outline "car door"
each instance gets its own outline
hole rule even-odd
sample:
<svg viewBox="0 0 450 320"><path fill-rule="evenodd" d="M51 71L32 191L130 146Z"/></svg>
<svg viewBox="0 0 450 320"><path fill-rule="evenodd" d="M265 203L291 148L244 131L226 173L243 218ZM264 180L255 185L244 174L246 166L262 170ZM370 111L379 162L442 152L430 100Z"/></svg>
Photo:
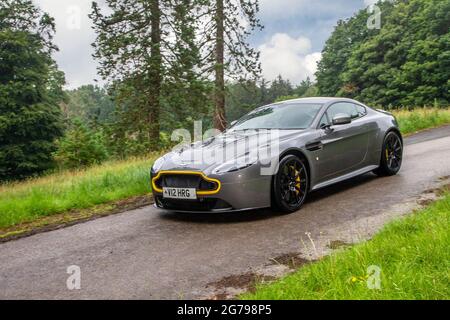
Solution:
<svg viewBox="0 0 450 320"><path fill-rule="evenodd" d="M324 115L326 118L321 120L321 123L327 120L329 127L321 125L326 128L322 130L320 141L321 139L322 149L318 156L319 157L318 164L320 177L319 182L326 181L361 168L367 154L368 144L368 128L354 104L349 102L339 102L330 106ZM352 119L351 123L339 125L332 125L332 119L339 114L348 114Z"/></svg>

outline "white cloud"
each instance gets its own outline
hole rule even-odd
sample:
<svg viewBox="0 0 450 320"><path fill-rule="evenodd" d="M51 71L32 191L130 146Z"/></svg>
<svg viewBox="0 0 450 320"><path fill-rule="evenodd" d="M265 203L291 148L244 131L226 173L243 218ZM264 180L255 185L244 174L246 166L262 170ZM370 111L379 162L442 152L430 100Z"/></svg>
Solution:
<svg viewBox="0 0 450 320"><path fill-rule="evenodd" d="M56 28L56 32L54 42L59 48L59 52L55 53L54 57L60 69L66 73L67 88L75 88L84 84L93 83L93 79L98 79L96 68L97 64L92 57L93 50L91 44L95 39L95 34L91 27L92 23L88 16L91 10L91 0L34 0L35 4L55 18Z"/></svg>
<svg viewBox="0 0 450 320"><path fill-rule="evenodd" d="M346 13L349 6L364 2L373 2L377 0L335 0L331 1L317 0L259 0L260 6L260 13L263 20L268 21L272 19L279 19L281 20L293 17L298 17L321 18L327 16L340 16Z"/></svg>
<svg viewBox="0 0 450 320"><path fill-rule="evenodd" d="M261 53L261 63L264 77L271 80L280 75L285 78L296 84L308 77L315 79L314 74L317 69L317 63L321 57L321 52L311 52L311 42L308 38L304 37L293 38L284 33L277 33L272 36L268 42L263 44L258 48Z"/></svg>
<svg viewBox="0 0 450 320"><path fill-rule="evenodd" d="M364 0L364 4L367 6L370 6L378 2L378 0Z"/></svg>

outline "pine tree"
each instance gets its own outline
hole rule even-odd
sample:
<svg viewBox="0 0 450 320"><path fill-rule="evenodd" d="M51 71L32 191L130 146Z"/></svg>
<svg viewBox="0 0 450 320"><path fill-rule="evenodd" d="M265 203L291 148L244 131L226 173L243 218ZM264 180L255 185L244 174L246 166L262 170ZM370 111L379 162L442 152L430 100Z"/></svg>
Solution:
<svg viewBox="0 0 450 320"><path fill-rule="evenodd" d="M257 17L259 9L258 0L234 0L230 1L218 0L205 0L205 8L199 18L203 26L201 29L202 39L201 44L204 55L205 72L214 74L215 83L214 98L215 107L214 114L214 125L216 129L224 130L227 123L225 115L225 77L230 78L242 78L254 76L258 76L260 72L259 53L248 44L247 38L254 29L262 27Z"/></svg>
<svg viewBox="0 0 450 320"><path fill-rule="evenodd" d="M164 130L168 131L172 128L188 128L193 129L193 121L198 120L206 120L210 109L210 99L208 95L211 90L211 85L207 80L199 74L199 66L201 57L197 34L198 24L197 17L201 8L202 0L172 0L172 7L171 30L174 40L171 44L167 70L163 87L163 91L162 98L164 107L164 111L162 115L162 125Z"/></svg>
<svg viewBox="0 0 450 320"><path fill-rule="evenodd" d="M91 16L97 36L94 46L95 52L94 56L99 62L99 74L106 80L110 80L120 92L117 96L119 103L128 104L127 112L137 121L132 128L140 135L144 135L150 147L157 148L159 143L160 119L160 100L164 69L162 51L167 48L162 40L162 25L166 23L162 14L164 0L149 0L145 1L139 0L106 0L110 13L104 14L97 3L93 1Z"/></svg>
<svg viewBox="0 0 450 320"><path fill-rule="evenodd" d="M51 57L51 53L57 49L53 44L52 40L55 26L52 18L35 7L30 0L3 0L0 4L0 153L0 180L7 179L17 179L41 172L52 167L53 163L51 154L55 151L55 139L62 135L62 126L61 113L58 105L64 97L62 86L64 82L64 74L59 71Z"/></svg>
<svg viewBox="0 0 450 320"><path fill-rule="evenodd" d="M203 77L199 74L200 56L198 40L196 36L198 13L204 0L107 0L106 3L111 11L108 15L104 15L97 4L93 2L93 8L90 16L93 20L97 38L94 44L95 56L100 62L99 74L105 79L110 80L111 88L117 99L119 107L117 113L119 121L117 127L118 141L132 139L133 149L140 152L161 147L160 134L162 130L169 131L175 127L185 126L193 122L193 114L206 113L205 95L208 90Z"/></svg>

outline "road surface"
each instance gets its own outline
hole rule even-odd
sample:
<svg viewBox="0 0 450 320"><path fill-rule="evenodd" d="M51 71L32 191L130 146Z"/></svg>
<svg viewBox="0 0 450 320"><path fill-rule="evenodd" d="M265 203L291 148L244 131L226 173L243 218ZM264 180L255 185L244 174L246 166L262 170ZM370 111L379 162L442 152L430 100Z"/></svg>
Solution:
<svg viewBox="0 0 450 320"><path fill-rule="evenodd" d="M424 191L437 186L441 177L450 175L450 126L418 134L406 139L403 168L397 176L382 178L369 174L354 179L313 193L300 211L289 215L278 215L266 210L235 214L181 214L161 212L150 206L56 230L0 244L0 299L120 299L154 299L205 298L220 289L211 284L227 276L243 274L269 264L271 259L286 253L298 253L311 258L328 252L326 244L333 240L352 242L367 238L376 231L386 222L408 209ZM79 266L81 276L80 289L69 290L66 284L68 277L67 268L72 265Z"/></svg>

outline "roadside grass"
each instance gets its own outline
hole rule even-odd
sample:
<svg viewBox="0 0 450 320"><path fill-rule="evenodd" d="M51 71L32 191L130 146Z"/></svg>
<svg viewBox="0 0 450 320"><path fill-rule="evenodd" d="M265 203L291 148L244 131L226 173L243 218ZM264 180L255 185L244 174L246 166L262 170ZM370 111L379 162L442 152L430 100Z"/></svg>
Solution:
<svg viewBox="0 0 450 320"><path fill-rule="evenodd" d="M283 278L271 284L259 285L254 293L243 294L240 299L376 299L450 299L450 194L447 192L444 198L434 203L425 209L416 212L404 218L396 220L388 224L376 235L370 240L346 249L339 250L317 262L305 266L294 273ZM367 268L372 265L381 267L381 289L369 289L367 285L368 272Z"/></svg>
<svg viewBox="0 0 450 320"><path fill-rule="evenodd" d="M4 228L50 215L74 209L82 209L113 201L146 194L150 192L150 167L157 156L153 154L147 157L139 158L133 158L122 161L110 162L84 169L69 171L65 171L38 178L28 180L21 182L0 185L0 228Z"/></svg>
<svg viewBox="0 0 450 320"><path fill-rule="evenodd" d="M425 129L437 127L446 124L450 124L450 108L443 109L433 108L419 108L411 110L398 110L391 112L394 114L398 121L401 132L406 135Z"/></svg>

